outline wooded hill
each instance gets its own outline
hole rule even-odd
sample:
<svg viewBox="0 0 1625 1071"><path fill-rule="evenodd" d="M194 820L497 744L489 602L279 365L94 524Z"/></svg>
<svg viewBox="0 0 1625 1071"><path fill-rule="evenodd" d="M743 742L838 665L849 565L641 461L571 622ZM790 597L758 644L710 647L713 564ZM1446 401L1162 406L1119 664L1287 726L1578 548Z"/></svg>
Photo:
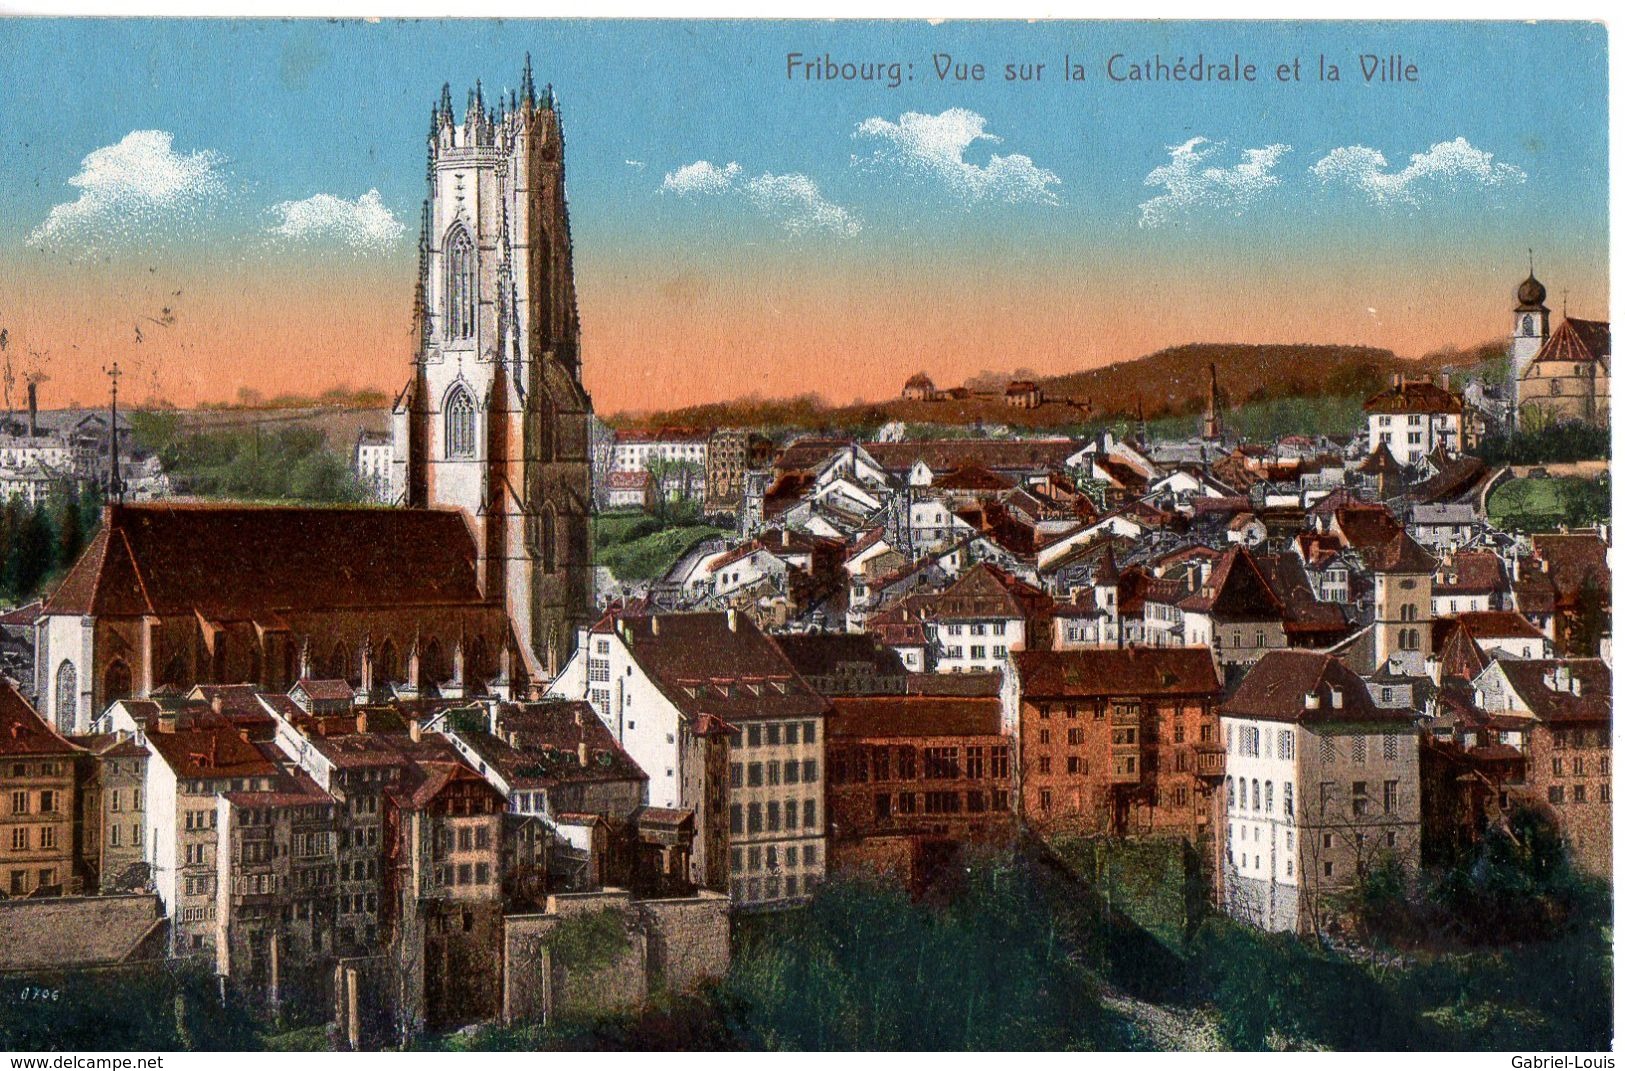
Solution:
<svg viewBox="0 0 1625 1071"><path fill-rule="evenodd" d="M1035 380L1043 392L1044 404L1028 410L1006 406L1002 389L990 389L997 377L976 376L977 388L968 397L931 400L894 399L832 408L815 396L768 400L749 398L653 413L617 414L608 419L615 426L735 426L846 430L875 427L894 420L912 424L1002 424L1024 428L1070 428L1092 422L1135 418L1142 404L1147 420L1201 413L1206 405L1210 364L1215 368L1229 408L1286 398L1309 397L1363 397L1376 392L1398 372L1411 376L1478 370L1504 356L1504 343L1490 342L1465 350L1445 349L1417 358L1403 358L1386 349L1346 345L1198 343L1182 345L1106 366Z"/></svg>

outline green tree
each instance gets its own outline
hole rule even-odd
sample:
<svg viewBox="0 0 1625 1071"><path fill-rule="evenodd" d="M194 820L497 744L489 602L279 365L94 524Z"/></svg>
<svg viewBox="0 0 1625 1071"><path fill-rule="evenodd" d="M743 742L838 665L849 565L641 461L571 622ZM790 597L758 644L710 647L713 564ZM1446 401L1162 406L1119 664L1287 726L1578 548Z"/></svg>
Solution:
<svg viewBox="0 0 1625 1071"><path fill-rule="evenodd" d="M29 600L37 593L43 580L52 571L55 561L54 533L45 507L42 503L24 515L8 548L6 572L10 582L9 589L18 600Z"/></svg>

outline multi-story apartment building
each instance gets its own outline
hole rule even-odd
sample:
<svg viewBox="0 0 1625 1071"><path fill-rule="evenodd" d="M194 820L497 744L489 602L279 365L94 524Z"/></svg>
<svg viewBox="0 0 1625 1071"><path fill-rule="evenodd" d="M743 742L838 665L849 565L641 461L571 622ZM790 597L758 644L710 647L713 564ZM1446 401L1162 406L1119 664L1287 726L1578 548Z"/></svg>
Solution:
<svg viewBox="0 0 1625 1071"><path fill-rule="evenodd" d="M1534 804L1548 806L1558 820L1577 864L1592 875L1612 877L1611 707L1612 677L1608 664L1600 659L1501 659L1491 663L1473 682L1477 704L1493 715L1524 720L1524 727L1508 734L1525 756L1526 781L1522 794Z"/></svg>
<svg viewBox="0 0 1625 1071"><path fill-rule="evenodd" d="M13 898L35 895L41 891L71 891L74 876L75 766L80 750L49 727L10 683L0 679L0 878L5 894Z"/></svg>
<svg viewBox="0 0 1625 1071"><path fill-rule="evenodd" d="M145 779L149 753L141 738L127 731L79 739L86 752L80 759L80 810L82 818L78 852L88 887L107 893L144 887L150 875L145 864Z"/></svg>
<svg viewBox="0 0 1625 1071"><path fill-rule="evenodd" d="M1414 381L1396 373L1390 387L1366 400L1363 407L1367 415L1369 442L1373 450L1382 444L1403 467L1413 465L1439 448L1452 455L1462 449L1464 404L1461 395L1448 390L1448 385L1435 385L1429 377Z"/></svg>
<svg viewBox="0 0 1625 1071"><path fill-rule="evenodd" d="M1036 830L1117 835L1169 835L1199 842L1212 836L1213 795L1224 765L1216 712L1222 688L1208 649L1128 647L1017 653L1001 692L1005 727L1017 733L1020 806L1023 819Z"/></svg>
<svg viewBox="0 0 1625 1071"><path fill-rule="evenodd" d="M829 764L826 795L828 813L830 870L870 869L888 873L917 889L959 858L967 845L1007 843L1016 829L1013 736L1002 729L998 697L844 695L834 699L826 750Z"/></svg>
<svg viewBox="0 0 1625 1071"><path fill-rule="evenodd" d="M146 800L148 828L146 858L152 870L153 884L171 920L171 951L175 955L213 954L218 915L218 797L228 792L270 792L277 788L281 772L268 746L248 742L234 727L177 728L168 720L158 722L145 738L151 755L147 763Z"/></svg>
<svg viewBox="0 0 1625 1071"><path fill-rule="evenodd" d="M1378 858L1389 857L1413 872L1420 860L1419 744L1412 710L1375 705L1363 680L1337 659L1311 651L1283 651L1266 654L1221 707L1226 750L1224 856L1221 896L1228 913L1268 930L1320 932L1335 909L1335 895L1349 890Z"/></svg>
<svg viewBox="0 0 1625 1071"><path fill-rule="evenodd" d="M989 672L1001 668L1012 652L1047 647L1051 639L1053 602L1044 592L989 564L981 563L971 568L931 602L926 624L935 641L935 670L942 673Z"/></svg>
<svg viewBox="0 0 1625 1071"><path fill-rule="evenodd" d="M802 895L823 876L825 831L823 810L824 720L829 704L808 686L775 643L743 614L731 612L625 615L607 618L591 631L582 650L553 684L551 695L585 698L649 779L646 802L652 807L693 809L696 827L691 869L696 886L734 890L738 902L755 903ZM732 847L738 847L747 873L729 876ZM764 868L748 876L753 847ZM766 870L769 848L779 871Z"/></svg>

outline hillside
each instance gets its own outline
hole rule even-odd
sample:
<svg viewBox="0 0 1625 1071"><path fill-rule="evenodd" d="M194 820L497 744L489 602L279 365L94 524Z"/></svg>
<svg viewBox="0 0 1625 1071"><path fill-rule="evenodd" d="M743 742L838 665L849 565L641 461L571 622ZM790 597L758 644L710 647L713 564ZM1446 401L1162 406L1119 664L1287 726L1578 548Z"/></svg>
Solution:
<svg viewBox="0 0 1625 1071"><path fill-rule="evenodd" d="M838 408L826 406L813 395L781 400L745 399L648 414L616 414L609 421L619 427L661 425L706 426L735 425L768 428L874 428L891 421L944 425L994 423L1032 429L1072 427L1095 421L1135 417L1141 405L1148 420L1196 414L1206 406L1210 363L1216 370L1229 408L1287 398L1316 397L1362 398L1378 389L1396 373L1415 375L1476 368L1499 357L1504 345L1494 341L1465 350L1445 349L1417 358L1404 358L1381 348L1337 345L1257 345L1226 343L1190 343L1106 366L1037 380L1045 402L1033 409L1011 408L988 376L979 376L971 396L924 401L898 398Z"/></svg>

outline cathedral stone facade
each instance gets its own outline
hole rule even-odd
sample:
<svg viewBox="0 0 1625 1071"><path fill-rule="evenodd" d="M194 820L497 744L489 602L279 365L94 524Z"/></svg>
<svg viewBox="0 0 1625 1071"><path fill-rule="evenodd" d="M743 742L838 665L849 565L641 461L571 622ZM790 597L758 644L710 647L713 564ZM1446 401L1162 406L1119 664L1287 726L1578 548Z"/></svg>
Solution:
<svg viewBox="0 0 1625 1071"><path fill-rule="evenodd" d="M550 88L537 95L527 60L519 91L491 106L477 85L459 122L447 87L431 112L428 142L428 195L423 211L415 311L417 348L414 371L393 412L396 486L405 488L406 506L458 508L474 531L480 588L509 609L529 678L547 681L564 665L593 606L589 526L591 507L589 428L591 402L581 383L579 333L565 192L562 128Z"/></svg>

